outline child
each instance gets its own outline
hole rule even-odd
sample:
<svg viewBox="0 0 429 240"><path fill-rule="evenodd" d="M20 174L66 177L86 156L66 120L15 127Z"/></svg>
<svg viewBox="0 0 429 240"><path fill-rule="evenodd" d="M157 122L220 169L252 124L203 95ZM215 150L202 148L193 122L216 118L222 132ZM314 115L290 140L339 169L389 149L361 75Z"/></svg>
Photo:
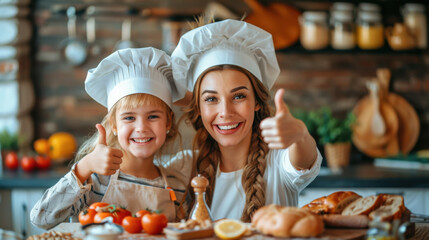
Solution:
<svg viewBox="0 0 429 240"><path fill-rule="evenodd" d="M162 210L170 222L176 219L176 205L181 205L174 201L174 195L180 200L183 196L189 181L192 164L192 159L187 152L181 152L167 161L161 162L160 150L166 141L172 141L178 133L173 111L171 110L172 102L177 100L178 93L172 77L170 57L162 51L152 48L126 49L115 52L100 62L97 68L89 70L85 84L85 88L89 95L109 110L101 124L97 124L98 133L84 143L76 157L78 161L66 175L55 185L48 189L31 211L31 220L34 225L47 229L72 218L76 220L79 212L95 202L105 202L125 207L133 213L143 209Z"/></svg>
<svg viewBox="0 0 429 240"><path fill-rule="evenodd" d="M214 219L229 218L239 219L249 222L255 211L264 205L273 203L288 206L297 206L299 192L309 184L317 175L320 169L321 157L314 140L309 133L304 123L292 116L282 98L284 90L279 90L275 97L276 115L271 118L268 104L269 92L280 72L276 57L271 35L257 27L242 21L226 20L225 21L208 24L192 30L182 36L177 47L172 54L173 73L176 83L193 92L192 100L185 110L186 114L196 131L193 148L196 161L196 171L208 178L210 184L206 192L207 201Z"/></svg>

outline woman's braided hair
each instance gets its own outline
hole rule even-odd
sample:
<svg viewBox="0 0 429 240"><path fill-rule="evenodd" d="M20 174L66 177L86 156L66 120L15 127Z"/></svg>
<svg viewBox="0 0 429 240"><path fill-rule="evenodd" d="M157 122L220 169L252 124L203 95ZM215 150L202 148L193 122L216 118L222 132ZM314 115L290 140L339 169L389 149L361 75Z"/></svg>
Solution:
<svg viewBox="0 0 429 240"><path fill-rule="evenodd" d="M203 73L198 79L194 89L193 98L190 104L184 109L185 115L196 131L193 143L194 163L193 175L201 174L207 178L210 184L206 190L206 200L208 205L211 206L216 176L216 172L220 159L220 154L218 144L210 135L204 126L200 116L199 95L201 82L203 78L208 72L216 70L233 69L243 72L249 79L252 85L255 96L256 103L260 106L259 110L255 112L255 117L252 126L252 131L251 144L249 147L249 154L245 164L242 179L242 184L246 197L246 201L242 215L241 220L246 222L250 222L252 215L256 210L265 205L265 185L263 176L265 171L266 163L266 157L268 150L268 146L263 140L259 127L262 120L270 116L270 108L267 103L269 94L265 86L250 73L246 70L236 66L226 65L211 67ZM193 206L195 200L193 190L189 183L188 191L192 199L190 206Z"/></svg>

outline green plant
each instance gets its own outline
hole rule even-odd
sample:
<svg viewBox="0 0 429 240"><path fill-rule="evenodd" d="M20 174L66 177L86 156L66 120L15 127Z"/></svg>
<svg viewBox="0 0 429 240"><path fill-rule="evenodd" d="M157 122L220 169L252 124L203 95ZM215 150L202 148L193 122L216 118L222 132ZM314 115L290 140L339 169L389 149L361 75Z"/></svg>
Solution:
<svg viewBox="0 0 429 240"><path fill-rule="evenodd" d="M356 120L355 115L351 112L343 119L338 118L333 115L331 110L325 106L320 109L308 112L296 111L294 112L294 116L302 120L306 125L310 133L318 140L321 145L326 145L324 144L331 143L350 142L352 137L352 127Z"/></svg>
<svg viewBox="0 0 429 240"><path fill-rule="evenodd" d="M11 133L5 129L4 130L0 132L0 149L3 150L17 150L18 148L18 142L19 142L17 133Z"/></svg>

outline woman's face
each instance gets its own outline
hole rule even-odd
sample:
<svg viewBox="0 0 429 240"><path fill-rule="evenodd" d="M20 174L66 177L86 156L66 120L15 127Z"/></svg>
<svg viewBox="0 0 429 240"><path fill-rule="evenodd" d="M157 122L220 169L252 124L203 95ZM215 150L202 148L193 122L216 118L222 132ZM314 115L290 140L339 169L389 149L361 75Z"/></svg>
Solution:
<svg viewBox="0 0 429 240"><path fill-rule="evenodd" d="M221 147L235 147L242 143L246 143L251 137L255 111L259 110L259 106L256 106L255 95L250 81L246 75L238 70L225 69L223 70L215 70L208 73L203 78L201 83L199 101L201 118L205 128L209 133L218 143Z"/></svg>
<svg viewBox="0 0 429 240"><path fill-rule="evenodd" d="M151 158L157 150L161 148L166 139L167 123L167 114L163 108L151 105L144 105L136 108L126 109L122 108L117 110L115 115L116 119L116 128L118 141L124 151L137 158Z"/></svg>

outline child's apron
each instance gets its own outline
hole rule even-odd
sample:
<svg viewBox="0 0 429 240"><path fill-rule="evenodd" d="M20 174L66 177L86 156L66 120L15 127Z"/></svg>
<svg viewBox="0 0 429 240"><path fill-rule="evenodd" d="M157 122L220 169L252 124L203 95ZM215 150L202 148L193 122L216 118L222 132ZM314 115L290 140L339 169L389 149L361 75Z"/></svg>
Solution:
<svg viewBox="0 0 429 240"><path fill-rule="evenodd" d="M115 174L110 177L110 181L102 201L119 206L123 206L133 214L140 210L145 210L147 207L151 210L161 210L166 216L169 222L175 221L175 215L176 217L174 202L175 198L174 191L168 187L167 178L160 167L160 171L165 183L165 188L161 188L142 185L126 181L118 180L120 170L117 170Z"/></svg>

